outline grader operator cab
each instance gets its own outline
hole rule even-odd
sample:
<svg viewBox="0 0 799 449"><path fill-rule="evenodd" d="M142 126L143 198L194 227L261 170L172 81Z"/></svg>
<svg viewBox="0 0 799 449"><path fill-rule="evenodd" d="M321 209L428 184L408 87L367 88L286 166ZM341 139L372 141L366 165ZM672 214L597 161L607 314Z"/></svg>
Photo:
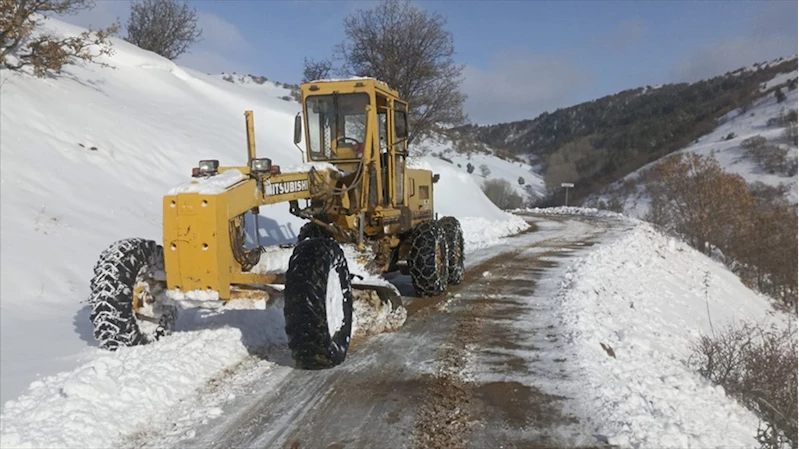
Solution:
<svg viewBox="0 0 799 449"><path fill-rule="evenodd" d="M100 255L90 285L91 320L100 345L108 350L151 342L173 332L179 299L226 301L237 298L266 297L283 283L285 327L289 346L298 367L312 369L333 367L344 361L350 343L353 304L358 292L374 293L395 308L402 303L395 289L376 283L357 283L341 245L352 248L369 273L399 272L409 274L417 296L436 296L462 281L464 270L464 243L460 223L453 217L436 218L432 192L438 176L426 170L406 168L408 149L407 104L387 85L370 77L340 81L318 81L302 84L302 112L295 118L294 145L305 139L304 162L298 169L284 171L270 159L256 156L252 110L245 112L248 157L246 166L220 167L217 160L203 160L193 169L191 182L174 188L163 197L163 243L137 238L118 240ZM260 206L287 203L290 213L308 221L300 230L296 244L267 247L246 245L245 216L250 212L257 223ZM288 266L275 267L274 253L291 250Z"/></svg>

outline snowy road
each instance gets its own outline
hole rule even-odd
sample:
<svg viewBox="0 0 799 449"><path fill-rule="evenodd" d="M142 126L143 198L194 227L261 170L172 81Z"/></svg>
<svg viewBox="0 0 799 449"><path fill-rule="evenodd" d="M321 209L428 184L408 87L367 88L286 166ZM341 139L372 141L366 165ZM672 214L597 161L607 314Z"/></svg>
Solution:
<svg viewBox="0 0 799 449"><path fill-rule="evenodd" d="M622 232L624 224L595 218L538 216L527 218L535 224L535 230L509 239L503 244L472 253L465 281L440 298L424 299L405 298L408 315L407 323L397 332L373 336L353 344L347 361L336 369L317 372L294 370L287 353L269 354L281 366L267 368L254 357L210 389L208 397L196 399L199 403L184 403L172 418L127 440L129 446L342 448L381 447L524 447L553 444L592 447L602 444L567 411L579 405L572 398L550 393L575 381L564 368L558 349L560 339L555 302L548 300L566 257L589 250L595 242L611 240ZM396 282L405 295L410 288L400 277ZM218 407L211 407L212 398L227 397Z"/></svg>

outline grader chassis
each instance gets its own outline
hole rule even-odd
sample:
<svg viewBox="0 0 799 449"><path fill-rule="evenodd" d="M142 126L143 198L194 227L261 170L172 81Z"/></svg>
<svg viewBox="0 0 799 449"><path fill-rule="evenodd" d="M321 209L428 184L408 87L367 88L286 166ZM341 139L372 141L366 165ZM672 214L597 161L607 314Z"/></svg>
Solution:
<svg viewBox="0 0 799 449"><path fill-rule="evenodd" d="M248 159L246 166L220 167L217 160L203 160L193 170L191 183L172 189L163 199L163 244L137 237L118 241L100 254L90 285L94 335L105 349L149 343L173 332L178 306L171 298L204 296L224 302L239 297L263 297L273 284L284 283L284 316L288 343L298 367L312 369L334 367L345 360L351 336L354 291L371 290L395 308L402 303L393 289L354 282L341 245L355 246L372 272L384 273L398 270L410 276L417 296L437 296L464 279L464 241L459 221L453 217L435 218L432 186L439 178L428 170L406 169L408 106L390 86L372 78L357 78L348 80L308 82L302 85L302 112L295 117L294 142L303 153L304 164L300 171L284 172L268 158L257 158L252 111L245 112ZM246 247L244 218L250 212L257 222L260 206L287 203L292 214L309 221L301 228L285 273L266 270L259 264L268 247ZM304 136L305 151L298 145Z"/></svg>

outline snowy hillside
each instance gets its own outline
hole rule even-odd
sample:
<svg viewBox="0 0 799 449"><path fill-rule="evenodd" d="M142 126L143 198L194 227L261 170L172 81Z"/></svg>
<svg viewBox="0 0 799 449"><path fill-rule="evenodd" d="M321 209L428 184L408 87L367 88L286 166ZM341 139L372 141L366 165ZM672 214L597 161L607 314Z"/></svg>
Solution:
<svg viewBox="0 0 799 449"><path fill-rule="evenodd" d="M301 105L278 98L289 91L267 82L257 87L270 90L269 95L253 95L254 86L228 82L218 75L208 75L183 67L114 38L115 56L105 59L114 69L87 65L69 66L63 75L42 79L2 70L0 113L0 165L2 213L0 297L0 342L3 358L1 378L2 403L19 396L30 384L40 378L69 370L107 354L95 346L86 301L92 269L101 251L120 238L137 237L161 240L161 198L171 187L185 182L200 159L218 158L221 165L244 164L246 157L243 111L254 110L257 153L283 166L301 163L301 154L293 144L293 120ZM479 248L526 227L524 221L498 210L483 196L474 182L446 164L430 161L442 178L435 190L436 208L440 216L455 215L463 220L469 249ZM196 339L198 345L224 343L206 357L191 361L213 372L245 353L239 329L192 330L190 323L186 333L166 345L177 348ZM260 242L263 246L294 241L303 222L289 213L287 204L261 208ZM57 33L78 34L83 29L50 19L45 24ZM113 363L139 363L137 357L150 357L148 348L131 351ZM259 318L281 321L265 311Z"/></svg>
<svg viewBox="0 0 799 449"><path fill-rule="evenodd" d="M517 194L526 199L535 200L545 195L546 191L543 178L536 170L537 169L526 162L518 162L504 159L494 154L494 150L485 145L480 144L485 153L477 152L470 155L463 154L457 151L451 141L442 137L426 139L418 145L429 155L435 157L468 175L481 186L486 180L497 179L503 179L509 182ZM467 170L468 164L472 164L474 169L470 175ZM483 175L481 168L484 164L488 170L487 175ZM518 182L519 178L523 178L524 184Z"/></svg>
<svg viewBox="0 0 799 449"><path fill-rule="evenodd" d="M680 241L662 234L646 223L606 211L569 207L527 210L537 213L598 216L625 223L629 230L617 240L606 243L565 267L556 278L545 282L542 297L559 302L561 309L560 320L570 338L559 356L572 368L581 374L574 385L559 385L549 393L581 398L580 419L591 423L593 431L608 443L621 448L757 447L754 437L758 424L757 417L725 394L723 388L714 385L686 366L692 343L696 338L742 320L750 320L766 327L773 325L780 329L796 329L796 317L775 310L767 299L748 288L729 270Z"/></svg>
<svg viewBox="0 0 799 449"><path fill-rule="evenodd" d="M782 136L786 129L782 126L768 123L780 118L791 110L796 111L799 100L799 89L789 90L783 87L786 98L783 102L778 102L773 91L767 91L797 78L797 71L780 74L770 81L761 86L762 96L753 102L749 107L732 111L718 121L718 125L714 131L700 138L690 146L673 154L684 152L691 152L706 156L713 155L725 171L740 175L749 183L759 182L776 187L781 185L785 187L787 198L792 202L797 202L797 174L795 170L790 176L777 173L768 173L754 160L746 156L742 147L743 142L756 136L762 136L769 143L787 149L787 159L796 162L798 154L796 145L789 142ZM589 207L596 207L601 201L608 205L615 193L621 196L624 214L640 218L646 215L649 205L649 197L642 182L637 182L633 191L623 191L624 184L640 180L659 161L655 161L642 167L613 184L602 195L592 195L583 203Z"/></svg>

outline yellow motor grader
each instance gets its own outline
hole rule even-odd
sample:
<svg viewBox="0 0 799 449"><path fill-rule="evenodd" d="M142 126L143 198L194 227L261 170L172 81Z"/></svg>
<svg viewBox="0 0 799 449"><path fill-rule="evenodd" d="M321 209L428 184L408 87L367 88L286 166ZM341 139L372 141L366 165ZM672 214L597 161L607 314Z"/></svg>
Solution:
<svg viewBox="0 0 799 449"><path fill-rule="evenodd" d="M244 111L248 156L246 166L220 167L217 160L202 160L192 171L192 181L169 191L163 198L163 243L136 237L117 241L100 254L90 285L91 318L95 336L103 348L116 351L119 347L150 343L173 332L177 310L175 296L202 297L225 302L239 297L262 298L276 284L283 284L285 329L292 354L299 368L314 369L333 367L344 361L350 343L354 289L372 290L394 307L402 303L395 289L354 282L342 244L356 249L358 261L377 274L395 271L409 274L417 296L439 296L451 285L461 283L464 272L464 243L460 223L453 217L436 218L432 190L439 177L429 171L407 168L408 144L408 105L387 84L371 78L315 81L302 84L302 112L295 117L294 142L303 153L301 168L284 171L270 159L256 156L253 111ZM245 216L249 213L257 220L260 206L287 203L290 213L307 221L299 232L285 271L265 268L262 260L270 247L246 246ZM304 150L297 145L305 138Z"/></svg>

